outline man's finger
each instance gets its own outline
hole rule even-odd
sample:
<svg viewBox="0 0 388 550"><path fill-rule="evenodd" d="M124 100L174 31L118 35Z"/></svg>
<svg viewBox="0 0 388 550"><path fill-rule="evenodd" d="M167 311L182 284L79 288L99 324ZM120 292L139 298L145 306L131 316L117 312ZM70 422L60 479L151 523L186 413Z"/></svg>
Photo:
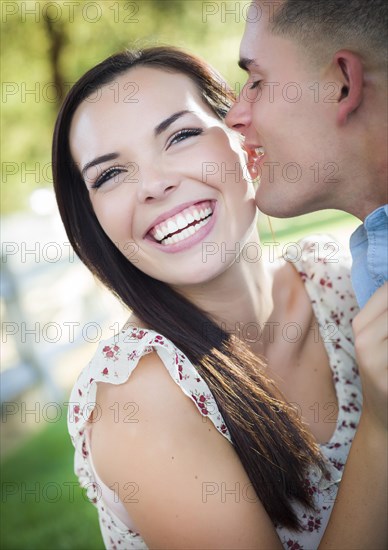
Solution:
<svg viewBox="0 0 388 550"><path fill-rule="evenodd" d="M385 282L383 286L378 289L372 296L364 307L353 320L353 329L355 334L359 334L362 330L388 309L388 282Z"/></svg>

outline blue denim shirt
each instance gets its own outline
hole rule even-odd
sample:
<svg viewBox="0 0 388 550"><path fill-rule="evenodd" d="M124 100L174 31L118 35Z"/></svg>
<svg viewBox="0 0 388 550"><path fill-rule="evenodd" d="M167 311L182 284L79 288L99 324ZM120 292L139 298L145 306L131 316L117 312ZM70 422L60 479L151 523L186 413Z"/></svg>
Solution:
<svg viewBox="0 0 388 550"><path fill-rule="evenodd" d="M388 277L388 205L377 208L365 218L364 224L358 227L351 237L350 242L350 246L353 259L352 271L351 272L353 286L359 306L362 308L377 289L384 284Z"/></svg>

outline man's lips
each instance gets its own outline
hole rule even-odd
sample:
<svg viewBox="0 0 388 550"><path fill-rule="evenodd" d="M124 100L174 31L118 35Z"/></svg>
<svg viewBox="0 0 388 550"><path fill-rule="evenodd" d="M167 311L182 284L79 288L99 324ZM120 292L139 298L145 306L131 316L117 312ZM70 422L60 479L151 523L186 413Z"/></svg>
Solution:
<svg viewBox="0 0 388 550"><path fill-rule="evenodd" d="M258 144L245 144L244 147L247 152L248 156L248 162L247 167L252 179L257 180L259 176L259 172L261 169L261 165L265 156L265 150L263 146Z"/></svg>
<svg viewBox="0 0 388 550"><path fill-rule="evenodd" d="M215 206L215 200L204 200L201 201L186 203L180 205L156 218L152 224L145 233L144 238L150 238L160 243L169 240L172 236L184 233L193 233L193 228L197 228L198 224L212 216Z"/></svg>
<svg viewBox="0 0 388 550"><path fill-rule="evenodd" d="M259 160L265 154L265 150L263 146L258 144L245 144L244 147L246 150L249 156L249 158L255 161Z"/></svg>

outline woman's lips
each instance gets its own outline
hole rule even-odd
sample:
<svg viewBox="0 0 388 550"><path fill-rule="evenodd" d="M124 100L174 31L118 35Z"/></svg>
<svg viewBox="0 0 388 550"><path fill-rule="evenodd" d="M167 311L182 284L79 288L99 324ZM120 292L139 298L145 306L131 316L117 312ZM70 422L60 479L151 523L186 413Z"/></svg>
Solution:
<svg viewBox="0 0 388 550"><path fill-rule="evenodd" d="M178 252L190 248L205 238L210 232L214 226L215 220L216 201L212 200L208 200L199 202L184 209L177 214L167 219L153 227L146 235L146 239L156 247L166 252Z"/></svg>
<svg viewBox="0 0 388 550"><path fill-rule="evenodd" d="M180 211L176 214L155 225L149 232L152 237L158 242L165 244L169 244L173 242L177 242L183 238L193 234L198 228L198 226L202 226L213 212L212 202L208 200L196 203Z"/></svg>

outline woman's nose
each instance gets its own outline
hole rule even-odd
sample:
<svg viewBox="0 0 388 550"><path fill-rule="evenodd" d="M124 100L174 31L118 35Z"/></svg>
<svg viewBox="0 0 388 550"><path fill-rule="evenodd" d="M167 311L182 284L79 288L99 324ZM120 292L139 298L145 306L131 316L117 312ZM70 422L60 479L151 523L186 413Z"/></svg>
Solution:
<svg viewBox="0 0 388 550"><path fill-rule="evenodd" d="M139 171L138 201L143 202L150 202L156 200L160 200L164 198L172 192L178 187L179 183L176 179L171 176L166 174L161 171L152 169L148 169Z"/></svg>

